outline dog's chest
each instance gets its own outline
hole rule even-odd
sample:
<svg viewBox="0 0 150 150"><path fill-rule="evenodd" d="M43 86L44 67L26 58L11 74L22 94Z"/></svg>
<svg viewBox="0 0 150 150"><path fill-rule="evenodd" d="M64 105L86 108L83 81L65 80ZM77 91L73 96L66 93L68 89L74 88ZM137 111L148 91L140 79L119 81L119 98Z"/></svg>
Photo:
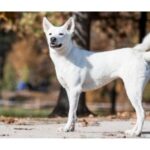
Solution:
<svg viewBox="0 0 150 150"><path fill-rule="evenodd" d="M66 75L65 77L65 73L62 71L56 71L57 78L59 82L64 88L68 88L68 86L66 78L67 74Z"/></svg>
<svg viewBox="0 0 150 150"><path fill-rule="evenodd" d="M68 87L67 83L64 77L62 76L58 76L58 80L61 85L65 88L69 88Z"/></svg>
<svg viewBox="0 0 150 150"><path fill-rule="evenodd" d="M68 88L68 87L72 81L73 79L74 81L74 76L76 73L75 74L76 70L74 66L73 68L73 66L69 64L62 63L60 64L56 66L55 66L57 78L60 83L64 88Z"/></svg>

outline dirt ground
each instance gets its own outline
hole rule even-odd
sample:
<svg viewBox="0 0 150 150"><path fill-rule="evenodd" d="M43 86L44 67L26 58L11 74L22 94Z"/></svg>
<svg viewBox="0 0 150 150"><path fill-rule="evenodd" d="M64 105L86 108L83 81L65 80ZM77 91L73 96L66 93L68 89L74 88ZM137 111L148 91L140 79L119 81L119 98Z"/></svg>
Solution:
<svg viewBox="0 0 150 150"><path fill-rule="evenodd" d="M0 138L131 138L126 136L125 136L124 132L125 130L130 128L134 125L135 121L135 119L119 119L111 117L93 117L79 118L77 123L75 132L63 133L65 132L59 132L57 129L60 127L64 126L65 122L66 122L66 118L50 118L52 119L44 118L39 118L41 119L33 118L10 118L0 117ZM143 132L140 138L150 138L150 120L148 117L145 121L144 125Z"/></svg>

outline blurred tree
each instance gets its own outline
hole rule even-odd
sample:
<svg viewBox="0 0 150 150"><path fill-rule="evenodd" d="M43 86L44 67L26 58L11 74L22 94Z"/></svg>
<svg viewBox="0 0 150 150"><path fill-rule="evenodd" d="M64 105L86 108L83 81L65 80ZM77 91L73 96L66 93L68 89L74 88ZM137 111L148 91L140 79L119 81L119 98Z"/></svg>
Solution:
<svg viewBox="0 0 150 150"><path fill-rule="evenodd" d="M11 24L14 19L14 18L18 17L13 13L12 14L10 13L2 13L1 11L0 16L0 79L4 78L3 77L3 70L6 58L6 57L8 53L11 49L11 46L13 42L14 42L16 38L15 33L11 27Z"/></svg>
<svg viewBox="0 0 150 150"><path fill-rule="evenodd" d="M74 17L75 17L75 21L76 25L74 37L73 38L77 44L81 47L85 49L89 49L90 45L90 36L91 18L91 13L84 12L75 12L77 13L73 13ZM60 89L60 93L59 95L57 104L53 111L50 115L51 116L57 116L55 115L62 116L66 116L68 114L69 108L68 98L66 93L65 89L61 87ZM85 93L81 93L78 106L77 113L78 116L85 116L93 113L91 112L90 112L86 105Z"/></svg>

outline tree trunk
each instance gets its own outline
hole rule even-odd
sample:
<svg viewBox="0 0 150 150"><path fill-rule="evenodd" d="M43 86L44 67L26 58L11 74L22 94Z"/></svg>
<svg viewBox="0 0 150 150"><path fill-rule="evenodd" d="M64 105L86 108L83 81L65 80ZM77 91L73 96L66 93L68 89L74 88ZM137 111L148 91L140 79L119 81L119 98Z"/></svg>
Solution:
<svg viewBox="0 0 150 150"><path fill-rule="evenodd" d="M15 40L15 33L14 35L13 31L5 31L4 29L0 29L0 80L3 79L3 71L5 63L5 58L6 60L7 55L11 49L11 45Z"/></svg>
<svg viewBox="0 0 150 150"><path fill-rule="evenodd" d="M88 13L84 12L85 13L79 12L75 12L77 13L73 13L73 14L75 18L76 28L75 26L75 31L73 39L80 47L87 49L89 49L90 43L90 24L91 20L90 15L92 14ZM53 111L50 115L51 116L66 116L68 115L69 107L68 98L65 90L62 86L60 89L60 93L59 95L57 104ZM90 112L86 105L85 92L81 93L78 106L77 113L78 116L86 116L93 113Z"/></svg>
<svg viewBox="0 0 150 150"><path fill-rule="evenodd" d="M141 12L141 16L139 22L139 33L140 31L139 36L139 41L141 42L142 41L144 36L145 36L146 32L146 28L147 16L147 12Z"/></svg>
<svg viewBox="0 0 150 150"><path fill-rule="evenodd" d="M112 114L116 114L116 100L117 96L116 87L116 81L115 81L111 84L113 84L111 90L109 92L111 104L111 108L110 113Z"/></svg>

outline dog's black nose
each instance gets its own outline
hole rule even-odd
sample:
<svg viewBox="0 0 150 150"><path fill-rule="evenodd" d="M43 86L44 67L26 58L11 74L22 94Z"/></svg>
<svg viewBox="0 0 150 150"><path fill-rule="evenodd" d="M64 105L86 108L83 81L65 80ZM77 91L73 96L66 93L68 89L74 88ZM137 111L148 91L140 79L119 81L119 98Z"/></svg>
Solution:
<svg viewBox="0 0 150 150"><path fill-rule="evenodd" d="M51 43L55 43L57 39L55 37L51 37L50 39Z"/></svg>

